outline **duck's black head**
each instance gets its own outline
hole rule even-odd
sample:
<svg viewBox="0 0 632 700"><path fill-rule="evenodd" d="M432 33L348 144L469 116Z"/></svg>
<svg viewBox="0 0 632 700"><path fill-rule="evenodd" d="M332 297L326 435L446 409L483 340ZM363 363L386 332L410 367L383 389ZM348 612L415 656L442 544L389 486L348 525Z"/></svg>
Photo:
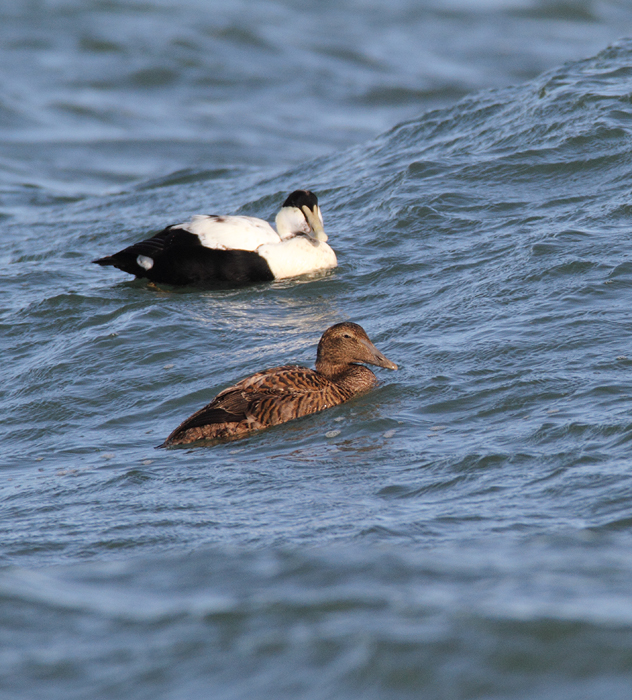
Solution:
<svg viewBox="0 0 632 700"><path fill-rule="evenodd" d="M308 190L296 190L289 194L282 206L285 207L295 207L301 210L303 206L307 206L311 211L315 211L315 209L318 205L318 200L315 194Z"/></svg>

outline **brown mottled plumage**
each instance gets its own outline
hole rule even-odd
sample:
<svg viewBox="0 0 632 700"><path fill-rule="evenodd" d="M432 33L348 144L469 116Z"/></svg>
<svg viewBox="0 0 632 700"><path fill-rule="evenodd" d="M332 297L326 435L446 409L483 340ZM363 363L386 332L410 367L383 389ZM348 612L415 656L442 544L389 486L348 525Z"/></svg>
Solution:
<svg viewBox="0 0 632 700"><path fill-rule="evenodd" d="M343 322L326 329L319 343L315 370L295 365L287 365L258 372L219 393L212 402L192 415L173 431L162 446L186 444L202 440L242 437L251 432L282 423L332 407L372 388L377 384L377 379L371 370L359 363L367 363L391 369L398 369L396 365L377 350L361 327L355 323Z"/></svg>

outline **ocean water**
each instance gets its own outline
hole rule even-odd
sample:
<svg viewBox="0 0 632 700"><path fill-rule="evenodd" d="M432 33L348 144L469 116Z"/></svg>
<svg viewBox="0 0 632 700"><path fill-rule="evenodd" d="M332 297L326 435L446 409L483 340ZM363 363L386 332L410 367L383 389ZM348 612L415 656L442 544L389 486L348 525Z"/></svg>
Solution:
<svg viewBox="0 0 632 700"><path fill-rule="evenodd" d="M519 0L255 2L49 0L0 7L0 270L1 382L0 699L220 699L629 700L632 686L632 403L631 292L632 8L622 2ZM243 213L271 219L288 192L302 186L317 192L339 268L326 274L227 291L159 288L89 262L195 213ZM290 362L312 365L322 330L343 319L359 322L400 371L378 370L380 388L341 406L229 444L157 451L169 431L223 388L257 369Z"/></svg>

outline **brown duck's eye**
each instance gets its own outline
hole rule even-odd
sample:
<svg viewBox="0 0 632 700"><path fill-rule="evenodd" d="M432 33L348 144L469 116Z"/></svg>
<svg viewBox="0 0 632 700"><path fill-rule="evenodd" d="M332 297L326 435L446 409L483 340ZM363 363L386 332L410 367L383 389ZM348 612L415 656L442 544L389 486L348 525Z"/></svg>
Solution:
<svg viewBox="0 0 632 700"><path fill-rule="evenodd" d="M351 339L352 336L349 334L344 334L343 337L346 338Z"/></svg>

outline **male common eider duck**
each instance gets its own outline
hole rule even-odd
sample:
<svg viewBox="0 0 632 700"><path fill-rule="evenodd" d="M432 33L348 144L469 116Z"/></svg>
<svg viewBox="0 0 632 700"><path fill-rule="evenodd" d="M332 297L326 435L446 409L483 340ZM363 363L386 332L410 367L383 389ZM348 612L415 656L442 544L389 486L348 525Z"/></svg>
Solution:
<svg viewBox="0 0 632 700"><path fill-rule="evenodd" d="M362 327L355 323L343 322L332 326L325 331L318 345L315 370L295 365L286 365L259 372L222 391L207 405L188 418L171 433L161 447L191 443L201 440L221 439L242 437L251 432L279 424L335 406L374 387L378 380L372 371L360 363L367 363L394 370L398 366L386 358L373 344Z"/></svg>
<svg viewBox="0 0 632 700"><path fill-rule="evenodd" d="M111 265L123 271L157 283L206 287L243 284L281 279L336 267L337 261L335 253L326 242L328 238L324 230L322 217L316 195L307 190L296 190L288 196L276 217L276 231L267 221L249 216L194 215L190 221L170 226L148 239L132 245L115 254L92 261L103 266Z"/></svg>

